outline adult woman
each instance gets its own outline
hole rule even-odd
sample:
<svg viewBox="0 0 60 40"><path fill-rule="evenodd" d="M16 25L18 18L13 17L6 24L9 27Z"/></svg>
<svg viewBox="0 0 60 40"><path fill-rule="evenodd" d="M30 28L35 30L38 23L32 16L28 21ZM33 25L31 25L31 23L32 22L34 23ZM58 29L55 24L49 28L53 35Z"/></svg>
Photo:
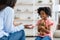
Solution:
<svg viewBox="0 0 60 40"><path fill-rule="evenodd" d="M13 22L14 20L14 9L13 9L15 5L16 1L17 0L0 0L0 40L25 40L25 34L23 29L25 28L23 27L30 28L28 26L30 25L22 25L21 23L21 26L19 22L18 24ZM18 27L16 27L17 25ZM13 23L14 23L14 24L13 25ZM18 26L18 25L19 25L20 26Z"/></svg>

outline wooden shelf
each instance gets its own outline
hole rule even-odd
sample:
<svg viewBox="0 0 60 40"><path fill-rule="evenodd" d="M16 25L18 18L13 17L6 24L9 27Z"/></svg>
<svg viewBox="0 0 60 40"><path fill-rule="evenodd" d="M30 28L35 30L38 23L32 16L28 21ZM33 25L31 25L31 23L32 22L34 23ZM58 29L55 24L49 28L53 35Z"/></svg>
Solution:
<svg viewBox="0 0 60 40"><path fill-rule="evenodd" d="M29 21L36 21L40 19L33 20L35 19L22 19L18 17L16 17L13 19L20 21L20 20Z"/></svg>
<svg viewBox="0 0 60 40"><path fill-rule="evenodd" d="M33 21L33 19L25 19L15 18L16 21Z"/></svg>
<svg viewBox="0 0 60 40"><path fill-rule="evenodd" d="M23 5L28 5L33 6L33 4L31 2L30 4L24 3L17 3L16 6L20 5L25 6Z"/></svg>
<svg viewBox="0 0 60 40"><path fill-rule="evenodd" d="M24 20L22 19L19 21L34 21L32 19L28 19Z"/></svg>
<svg viewBox="0 0 60 40"><path fill-rule="evenodd" d="M41 3L37 3L34 5L52 5L54 3L45 3L47 4Z"/></svg>
<svg viewBox="0 0 60 40"><path fill-rule="evenodd" d="M29 11L23 12L18 11L15 13L34 13L32 12L27 12Z"/></svg>
<svg viewBox="0 0 60 40"><path fill-rule="evenodd" d="M31 11L27 9L23 11L20 9L15 9L15 12L18 13L33 13L33 8L32 10L32 11Z"/></svg>

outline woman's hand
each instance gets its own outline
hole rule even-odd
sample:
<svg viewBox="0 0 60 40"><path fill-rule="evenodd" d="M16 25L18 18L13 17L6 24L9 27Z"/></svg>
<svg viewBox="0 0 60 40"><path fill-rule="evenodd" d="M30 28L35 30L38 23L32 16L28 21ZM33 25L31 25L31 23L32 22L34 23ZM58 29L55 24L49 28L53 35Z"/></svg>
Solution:
<svg viewBox="0 0 60 40"><path fill-rule="evenodd" d="M15 27L21 25L22 23L14 21L13 23Z"/></svg>

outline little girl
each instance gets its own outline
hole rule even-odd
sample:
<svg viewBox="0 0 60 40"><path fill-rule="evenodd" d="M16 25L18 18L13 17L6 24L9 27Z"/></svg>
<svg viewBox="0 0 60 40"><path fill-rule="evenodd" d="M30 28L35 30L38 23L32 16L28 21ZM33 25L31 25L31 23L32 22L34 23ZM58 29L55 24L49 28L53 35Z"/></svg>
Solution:
<svg viewBox="0 0 60 40"><path fill-rule="evenodd" d="M38 20L37 24L38 28L38 35L35 40L52 40L51 35L52 35L51 32L51 27L53 24L53 22L49 19L49 15L51 18L51 9L48 7L42 7L38 8L38 13L41 18L42 19Z"/></svg>

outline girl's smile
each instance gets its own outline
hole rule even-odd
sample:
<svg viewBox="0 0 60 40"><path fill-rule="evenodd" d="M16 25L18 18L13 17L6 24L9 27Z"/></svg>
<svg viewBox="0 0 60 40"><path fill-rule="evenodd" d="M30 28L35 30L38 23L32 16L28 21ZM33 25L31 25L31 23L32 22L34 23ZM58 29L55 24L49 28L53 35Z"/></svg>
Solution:
<svg viewBox="0 0 60 40"><path fill-rule="evenodd" d="M40 16L42 19L46 19L48 16L42 9L40 12Z"/></svg>

